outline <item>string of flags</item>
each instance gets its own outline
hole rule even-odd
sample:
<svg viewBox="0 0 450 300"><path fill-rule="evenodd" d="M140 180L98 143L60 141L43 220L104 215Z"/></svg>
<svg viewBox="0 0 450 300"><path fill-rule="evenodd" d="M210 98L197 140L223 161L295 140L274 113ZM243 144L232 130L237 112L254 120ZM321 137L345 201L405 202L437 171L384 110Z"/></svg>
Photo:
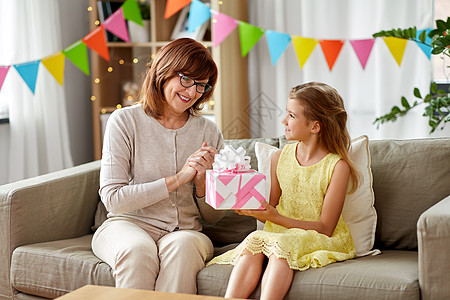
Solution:
<svg viewBox="0 0 450 300"><path fill-rule="evenodd" d="M214 47L218 46L238 27L241 53L244 58L265 34L272 64L274 66L291 42L295 50L300 67L303 68L314 49L319 44L331 72L346 40L318 39L293 35L262 28L233 18L225 14L215 11L199 0L167 0L164 17L169 18L187 5L191 4L188 20L188 31L193 32L197 28L212 18L212 38ZM107 45L106 30L126 42L130 42L126 20L143 26L143 20L136 0L126 0L119 9L112 14L102 23L84 37L62 50L38 60L6 66L0 66L0 91L7 75L11 69L15 69L34 95L39 67L41 63L62 87L63 84L65 57L84 73L90 76L87 48L91 49L100 55L105 61L110 61L109 50ZM348 40L364 70L376 39L358 39ZM394 37L383 37L384 41L396 62L400 67L408 40ZM416 42L429 59L431 58L431 46ZM419 36L423 30L419 30L416 35L417 42ZM431 39L427 37L426 43L430 43ZM424 29L428 33L431 29Z"/></svg>

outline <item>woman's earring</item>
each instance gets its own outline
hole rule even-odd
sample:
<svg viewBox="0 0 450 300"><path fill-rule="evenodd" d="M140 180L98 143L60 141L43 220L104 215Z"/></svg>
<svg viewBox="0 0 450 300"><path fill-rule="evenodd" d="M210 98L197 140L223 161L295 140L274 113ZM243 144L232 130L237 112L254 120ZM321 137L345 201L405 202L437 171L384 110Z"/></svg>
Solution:
<svg viewBox="0 0 450 300"><path fill-rule="evenodd" d="M311 136L314 136L314 133L311 133Z"/></svg>

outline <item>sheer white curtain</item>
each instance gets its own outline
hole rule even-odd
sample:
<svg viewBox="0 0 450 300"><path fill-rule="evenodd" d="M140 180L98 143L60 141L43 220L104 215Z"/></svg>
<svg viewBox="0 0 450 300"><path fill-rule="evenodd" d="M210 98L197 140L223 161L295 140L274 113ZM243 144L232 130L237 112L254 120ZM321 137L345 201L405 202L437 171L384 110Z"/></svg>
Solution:
<svg viewBox="0 0 450 300"><path fill-rule="evenodd" d="M414 87L418 87L423 95L429 92L429 85L431 81L431 63L419 47L412 42L408 42L400 68L381 38L376 39L364 71L349 41L353 39L370 39L373 33L394 28L403 28L415 26L420 29L433 27L433 0L379 0L375 1L363 0L249 0L249 23L267 29L299 36L320 39L343 39L345 43L331 72L328 67L320 45L317 45L301 70L292 43L288 47L275 66L271 65L269 50L264 36L249 53L250 110L252 135L265 137L282 135L285 129L281 123L290 88L301 83L312 81L324 82L336 88L343 97L349 116L349 130L352 138L366 133L371 139L388 138L412 138L429 136L428 119L421 117L423 109L417 108L395 122L382 125L378 131L372 123L376 117L388 113L393 105L400 105L400 96L405 96L410 102L414 100L413 93ZM433 135L444 135L449 133L440 131Z"/></svg>
<svg viewBox="0 0 450 300"><path fill-rule="evenodd" d="M0 163L0 184L14 181L62 169L73 165L69 147L67 119L64 91L44 66L40 63L34 96L14 67L11 67L0 92L0 101L9 103L9 124L1 124L0 139L3 151ZM12 1L0 0L0 65L5 66L37 60L62 50L61 44L60 23L58 0L18 0Z"/></svg>

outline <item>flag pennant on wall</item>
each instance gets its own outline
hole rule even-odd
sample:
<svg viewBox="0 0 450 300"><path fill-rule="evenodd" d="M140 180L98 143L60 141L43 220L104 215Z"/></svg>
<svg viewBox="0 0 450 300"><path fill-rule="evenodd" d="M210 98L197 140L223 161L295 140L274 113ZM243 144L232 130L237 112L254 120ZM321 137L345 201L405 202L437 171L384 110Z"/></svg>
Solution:
<svg viewBox="0 0 450 300"><path fill-rule="evenodd" d="M271 57L272 65L275 65L280 56L282 55L291 41L291 39L290 35L269 30L266 31L266 36L270 54Z"/></svg>
<svg viewBox="0 0 450 300"><path fill-rule="evenodd" d="M406 42L407 40L394 37L383 37L383 39L389 49L389 50L397 63L399 67L402 63L403 57L404 52L405 54Z"/></svg>
<svg viewBox="0 0 450 300"><path fill-rule="evenodd" d="M59 52L44 58L41 61L42 63L50 73L61 86L63 85L64 68L65 64L65 58L64 54L60 51Z"/></svg>
<svg viewBox="0 0 450 300"><path fill-rule="evenodd" d="M108 18L103 22L104 26L104 28L108 31L112 33L121 39L126 42L129 42L129 36L126 23L123 12L123 8L122 7L117 10Z"/></svg>
<svg viewBox="0 0 450 300"><path fill-rule="evenodd" d="M194 32L196 28L200 26L211 18L211 11L209 7L202 2L198 0L192 0L190 11L188 19L188 32Z"/></svg>
<svg viewBox="0 0 450 300"><path fill-rule="evenodd" d="M302 69L319 42L329 68L331 72L346 41L342 40L319 39L297 36L265 29L233 18L229 16L211 9L200 0L167 0L164 17L169 18L191 2L188 24L188 31L193 31L212 17L212 39L214 48L219 46L238 26L241 54L244 58L258 42L262 36L266 33L266 40L272 64L275 65L288 46L292 42L301 69ZM106 39L106 30L128 43L129 38L126 20L134 22L139 25L144 26L137 0L126 0L119 9L112 14L101 24L83 38L64 49L42 59L8 66L0 66L0 91L11 66L15 68L34 95L40 61L59 84L63 85L65 62L65 56L78 68L87 75L90 75L87 49L88 47L97 53L104 59L109 61L110 57ZM375 39L369 39L349 40L364 71L374 45ZM408 40L392 37L383 37L385 43L396 62L400 67ZM430 60L432 47L428 45L432 40L427 35L432 29L417 30L416 43ZM420 42L419 35L426 30L425 44Z"/></svg>
<svg viewBox="0 0 450 300"><path fill-rule="evenodd" d="M106 33L103 25L100 25L83 38L82 40L88 47L96 52L103 58L108 61L110 60L109 51L109 50L106 44Z"/></svg>
<svg viewBox="0 0 450 300"><path fill-rule="evenodd" d="M365 67L369 57L374 44L375 39L366 39L362 40L351 40L350 42L360 62L363 69L365 69Z"/></svg>
<svg viewBox="0 0 450 300"><path fill-rule="evenodd" d="M0 92L1 90L1 89L7 74L9 70L10 66L0 66Z"/></svg>
<svg viewBox="0 0 450 300"><path fill-rule="evenodd" d="M131 21L132 21L141 26L144 26L142 17L138 4L135 0L127 0L121 7L123 10L123 14L125 19Z"/></svg>
<svg viewBox="0 0 450 300"><path fill-rule="evenodd" d="M307 60L313 51L318 42L318 41L312 38L307 38L298 36L294 36L292 39L293 43L299 63L301 69L302 69Z"/></svg>
<svg viewBox="0 0 450 300"><path fill-rule="evenodd" d="M14 65L14 66L17 71L29 88L34 95L36 85L38 69L39 69L40 60L35 60L37 61L33 61Z"/></svg>
<svg viewBox="0 0 450 300"><path fill-rule="evenodd" d="M233 18L221 13L217 12L213 12L212 32L212 36L214 47L216 47L230 34L231 34L238 25L238 22Z"/></svg>
<svg viewBox="0 0 450 300"><path fill-rule="evenodd" d="M242 21L239 21L238 28L239 26L239 33L241 49L241 53L244 58L254 46L257 43L264 33L264 30L261 28Z"/></svg>

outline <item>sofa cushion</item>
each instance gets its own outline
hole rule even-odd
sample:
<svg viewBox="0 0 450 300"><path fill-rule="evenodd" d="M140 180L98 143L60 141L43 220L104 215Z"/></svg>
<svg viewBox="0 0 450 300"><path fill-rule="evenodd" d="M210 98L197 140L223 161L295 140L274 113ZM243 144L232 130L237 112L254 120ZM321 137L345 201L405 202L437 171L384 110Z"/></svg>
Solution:
<svg viewBox="0 0 450 300"><path fill-rule="evenodd" d="M332 300L339 299L382 299L409 300L420 299L420 291L418 279L418 272L417 251L386 250L379 256L367 256L331 264L326 267L295 272L291 287L284 299L328 299ZM224 296L229 277L233 266L229 265L211 265L200 271L197 277L198 293L203 295ZM260 284L250 298L259 298Z"/></svg>
<svg viewBox="0 0 450 300"><path fill-rule="evenodd" d="M357 169L360 174L360 184L356 190L351 194L347 195L342 213L343 218L349 227L355 244L356 252L356 256L361 256L380 253L378 250L371 251L374 245L377 217L374 205L374 193L372 187L372 173L370 167L370 156L367 136L362 136L352 140L351 148L349 154ZM258 168L268 179L266 182L266 194L270 194L270 163L272 154L279 148L261 143L256 143L255 147L258 160Z"/></svg>
<svg viewBox="0 0 450 300"><path fill-rule="evenodd" d="M378 216L378 221L376 235L376 246L381 248L402 249L417 249L417 221L423 212L450 194L450 138L428 138L426 139L396 140L381 140L370 141L371 163L374 181L375 205Z"/></svg>
<svg viewBox="0 0 450 300"><path fill-rule="evenodd" d="M91 250L91 246L92 234L77 238L41 243L18 247L14 251L12 255L11 272L11 281L14 288L21 292L47 298L55 298L88 284L95 285L114 286L115 282L113 277L111 268L95 256Z"/></svg>

